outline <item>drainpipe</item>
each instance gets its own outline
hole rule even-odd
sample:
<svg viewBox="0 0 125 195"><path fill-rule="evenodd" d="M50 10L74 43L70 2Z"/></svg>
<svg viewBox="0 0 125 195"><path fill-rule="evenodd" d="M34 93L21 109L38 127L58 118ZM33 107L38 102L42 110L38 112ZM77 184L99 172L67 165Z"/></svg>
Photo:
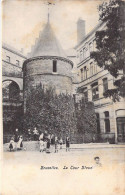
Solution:
<svg viewBox="0 0 125 195"><path fill-rule="evenodd" d="M115 142L117 145L118 141L118 135L117 130L116 117L115 109L115 105L113 101L112 99L114 111L114 119L115 125L114 123L115 127Z"/></svg>

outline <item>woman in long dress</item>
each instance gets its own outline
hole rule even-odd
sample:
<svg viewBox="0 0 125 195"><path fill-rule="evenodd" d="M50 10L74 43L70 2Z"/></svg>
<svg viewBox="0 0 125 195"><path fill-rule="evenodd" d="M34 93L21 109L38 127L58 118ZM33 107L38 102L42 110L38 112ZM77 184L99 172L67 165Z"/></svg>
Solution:
<svg viewBox="0 0 125 195"><path fill-rule="evenodd" d="M43 152L44 150L44 144L43 139L40 139L40 152Z"/></svg>

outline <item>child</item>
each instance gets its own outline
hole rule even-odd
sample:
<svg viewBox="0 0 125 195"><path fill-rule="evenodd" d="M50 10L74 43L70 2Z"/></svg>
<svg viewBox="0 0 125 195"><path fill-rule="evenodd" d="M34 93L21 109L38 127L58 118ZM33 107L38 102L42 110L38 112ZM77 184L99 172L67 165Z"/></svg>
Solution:
<svg viewBox="0 0 125 195"><path fill-rule="evenodd" d="M98 156L94 158L95 162L95 166L98 167L102 167L102 164L100 162L100 158Z"/></svg>
<svg viewBox="0 0 125 195"><path fill-rule="evenodd" d="M19 138L19 140L17 144L17 150L21 150L23 147L23 142L22 144L23 139L21 135Z"/></svg>
<svg viewBox="0 0 125 195"><path fill-rule="evenodd" d="M10 141L9 145L10 153L12 149L13 151L15 147L15 145L14 138L12 137Z"/></svg>
<svg viewBox="0 0 125 195"><path fill-rule="evenodd" d="M24 137L20 136L20 147L22 150L23 146L23 138Z"/></svg>
<svg viewBox="0 0 125 195"><path fill-rule="evenodd" d="M63 141L61 137L59 142L60 144L60 149L62 149L62 147Z"/></svg>
<svg viewBox="0 0 125 195"><path fill-rule="evenodd" d="M39 139L39 140L43 140L44 139L44 135L45 134L41 133Z"/></svg>
<svg viewBox="0 0 125 195"><path fill-rule="evenodd" d="M43 139L40 139L40 153L42 151L43 153L44 149L44 144Z"/></svg>

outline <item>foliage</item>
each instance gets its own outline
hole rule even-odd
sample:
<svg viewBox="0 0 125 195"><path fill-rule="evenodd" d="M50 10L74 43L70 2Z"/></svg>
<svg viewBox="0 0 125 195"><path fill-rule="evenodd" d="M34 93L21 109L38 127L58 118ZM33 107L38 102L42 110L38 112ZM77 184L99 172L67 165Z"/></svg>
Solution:
<svg viewBox="0 0 125 195"><path fill-rule="evenodd" d="M92 52L91 54L91 58L92 58L97 62L98 66L102 67L106 70L108 70L113 77L117 78L122 71L123 70L124 75L125 73L125 54L124 56L125 50L125 2L121 0L111 0L108 2L103 2L99 7L99 16L100 21L105 24L105 29L96 32L96 45L97 51ZM121 80L122 81L118 83L117 87L115 84L115 89L108 90L104 95L106 96L104 97L113 97L114 101L119 99L119 95L125 97L124 82L121 82L125 79L122 76Z"/></svg>
<svg viewBox="0 0 125 195"><path fill-rule="evenodd" d="M63 94L57 95L52 88L47 89L45 90L41 85L34 88L36 89L32 88L28 91L26 103L26 112L24 115L24 128L26 129L30 128L32 131L35 126L39 131L43 132L46 130L51 133L58 134L56 135L70 134L75 128L75 122L73 113L74 111L74 105L72 97L69 94L65 95Z"/></svg>
<svg viewBox="0 0 125 195"><path fill-rule="evenodd" d="M65 136L66 134L71 136L71 140L73 140L74 134L80 134L78 135L84 134L89 135L87 134L94 135L92 134L96 132L96 117L95 115L93 103L82 101L79 105L75 103L74 99L71 95L65 94L61 94L57 95L53 89L51 88L45 90L41 85L35 88L31 88L27 93L26 104L26 112L24 116L23 122L25 131L29 128L30 128L32 132L35 126L37 128L39 132L44 132L45 130L58 136L66 137Z"/></svg>
<svg viewBox="0 0 125 195"><path fill-rule="evenodd" d="M84 98L80 101L80 103L75 105L76 109L77 122L77 126L78 132L83 134L84 136L84 142L88 142L93 141L93 138L96 133L97 133L96 116L94 109L94 105L93 102L89 102Z"/></svg>

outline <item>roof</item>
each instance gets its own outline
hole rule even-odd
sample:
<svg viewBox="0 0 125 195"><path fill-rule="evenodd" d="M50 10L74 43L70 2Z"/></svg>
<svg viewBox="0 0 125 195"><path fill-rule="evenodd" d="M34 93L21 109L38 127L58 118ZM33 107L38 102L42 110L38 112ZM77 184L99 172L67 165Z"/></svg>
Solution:
<svg viewBox="0 0 125 195"><path fill-rule="evenodd" d="M28 57L32 58L30 57L46 56L53 56L66 57L66 55L62 48L53 31L49 22L45 25L45 26L42 32L40 32L39 37L36 41L34 46L31 49L31 51L28 56Z"/></svg>
<svg viewBox="0 0 125 195"><path fill-rule="evenodd" d="M20 51L9 45L3 42L2 44L2 48L7 50L23 58L27 59L26 55L21 51Z"/></svg>

